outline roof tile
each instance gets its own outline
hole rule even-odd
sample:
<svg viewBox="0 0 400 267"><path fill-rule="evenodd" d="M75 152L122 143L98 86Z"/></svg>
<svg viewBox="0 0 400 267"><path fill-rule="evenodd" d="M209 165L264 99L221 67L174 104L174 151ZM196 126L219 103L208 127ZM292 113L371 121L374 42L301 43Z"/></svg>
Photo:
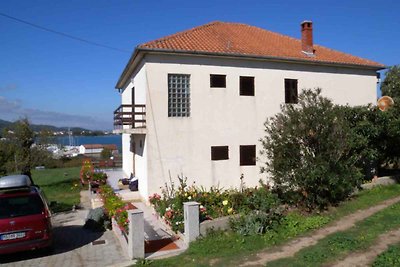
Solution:
<svg viewBox="0 0 400 267"><path fill-rule="evenodd" d="M266 30L253 26L237 23L229 23L216 21L162 38L139 45L138 48L147 49L156 49L187 52L195 52L231 54L246 56L271 57L283 59L303 60L305 61L329 63L346 64L383 68L384 65L373 61L330 49L319 45L314 45L315 52L313 56L309 56L302 52L301 40Z"/></svg>

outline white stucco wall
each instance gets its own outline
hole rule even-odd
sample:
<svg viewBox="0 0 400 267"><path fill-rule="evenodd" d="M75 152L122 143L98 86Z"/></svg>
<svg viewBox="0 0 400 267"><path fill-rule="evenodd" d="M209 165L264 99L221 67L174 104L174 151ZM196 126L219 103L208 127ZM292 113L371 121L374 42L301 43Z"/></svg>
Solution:
<svg viewBox="0 0 400 267"><path fill-rule="evenodd" d="M146 135L142 134L136 134L138 135L134 135L135 145L135 171L136 169L135 175L139 180L139 189L140 193L146 200L149 193L148 192L148 187L147 164L147 148Z"/></svg>
<svg viewBox="0 0 400 267"><path fill-rule="evenodd" d="M376 77L373 71L283 63L222 59L180 57L163 55L149 55L145 57L148 83L148 87L146 91L147 129L146 139L148 180L148 194L160 191L160 187L169 182L170 177L176 182L177 175L187 175L189 184L194 181L198 185L209 186L218 186L226 188L240 186L240 174L244 174L244 183L249 186L256 185L261 177L265 179L265 175L259 175L261 162L257 161L257 166L239 166L239 145L257 145L257 153L261 149L259 140L263 135L263 124L267 117L279 112L279 107L284 101L284 78L298 79L298 89L322 87L322 94L332 99L335 103L357 105L376 102ZM187 118L169 118L167 113L168 109L168 98L167 77L169 73L190 74L191 92L191 116ZM239 76L255 76L255 96L239 96ZM211 146L222 146L229 145L229 160L211 161ZM210 88L210 74L226 74L226 88Z"/></svg>
<svg viewBox="0 0 400 267"><path fill-rule="evenodd" d="M122 134L122 166L124 174L126 178L130 177L130 174L133 173L133 156L134 156L132 152L130 152L130 134Z"/></svg>
<svg viewBox="0 0 400 267"><path fill-rule="evenodd" d="M85 150L86 150L84 146L82 145L80 145L79 148L79 154L85 154Z"/></svg>
<svg viewBox="0 0 400 267"><path fill-rule="evenodd" d="M84 145L80 145L79 148L79 154L100 154L102 152L103 148L85 148L85 146Z"/></svg>
<svg viewBox="0 0 400 267"><path fill-rule="evenodd" d="M143 152L139 155L135 154L130 151L131 133L123 133L122 136L122 153L123 157L122 162L123 166L123 170L127 178L133 172L135 176L139 178L139 189L147 195L147 166L145 158L146 156L145 147L143 147ZM147 79L146 78L146 68L142 63L135 73L131 76L121 95L122 100L122 104L132 104L132 88L135 87L135 97L135 104L146 104ZM135 139L136 145L136 152L139 145L138 136L133 135ZM130 126L124 126L124 130L130 128Z"/></svg>

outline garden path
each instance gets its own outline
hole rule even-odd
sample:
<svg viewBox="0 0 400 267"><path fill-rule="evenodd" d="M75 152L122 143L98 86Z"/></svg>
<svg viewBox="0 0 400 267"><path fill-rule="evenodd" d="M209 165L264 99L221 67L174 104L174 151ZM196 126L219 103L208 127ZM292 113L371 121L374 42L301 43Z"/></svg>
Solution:
<svg viewBox="0 0 400 267"><path fill-rule="evenodd" d="M306 236L295 239L278 248L265 250L248 256L239 262L237 262L237 265L244 266L263 266L268 262L283 258L292 257L302 249L316 244L318 241L335 232L347 230L355 225L355 224L395 203L400 202L400 197L397 197L384 201L377 205L372 206L368 209L360 210L354 213L344 217L330 225L321 229L317 230ZM214 264L218 265L218 260L216 260ZM347 265L351 267L356 265Z"/></svg>
<svg viewBox="0 0 400 267"><path fill-rule="evenodd" d="M155 215L153 208L144 203L141 198L139 192L132 192L128 189L120 189L118 185L118 180L125 177L126 178L122 169L106 170L106 172L108 177L107 182L123 200L131 202L133 205L144 213L144 224L145 246L146 258L160 258L181 253L187 248L183 240L179 239L170 228L165 225L159 217Z"/></svg>
<svg viewBox="0 0 400 267"><path fill-rule="evenodd" d="M362 252L352 253L348 255L345 259L341 260L332 266L337 267L358 267L369 266L373 263L377 256L387 250L389 245L395 244L400 242L400 229L395 229L379 236L378 240L367 250Z"/></svg>
<svg viewBox="0 0 400 267"><path fill-rule="evenodd" d="M132 202L133 205L139 209L143 211L144 215L145 240L155 240L165 238L169 238L173 237L174 233L163 224L154 213L153 209L142 202Z"/></svg>

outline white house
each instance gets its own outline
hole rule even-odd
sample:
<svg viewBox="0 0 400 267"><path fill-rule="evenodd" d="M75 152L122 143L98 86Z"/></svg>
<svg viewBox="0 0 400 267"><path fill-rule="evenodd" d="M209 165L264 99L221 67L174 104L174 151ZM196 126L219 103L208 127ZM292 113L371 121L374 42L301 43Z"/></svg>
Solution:
<svg viewBox="0 0 400 267"><path fill-rule="evenodd" d="M84 144L79 146L79 154L88 155L100 155L103 150L105 149L109 149L112 153L113 154L118 152L118 149L116 145L114 144Z"/></svg>
<svg viewBox="0 0 400 267"><path fill-rule="evenodd" d="M256 159L260 146L259 140L263 135L263 124L267 118L280 111L280 104L296 102L299 91L304 88L322 88L322 93L337 103L343 104L358 105L376 102L376 71L385 68L382 64L313 44L312 22L306 21L301 24L301 40L244 24L234 23L214 22L140 45L135 50L119 79L116 86L122 97L122 104L114 113L115 133L122 133L123 153L123 169L127 177L132 173L139 179L139 191L143 198L160 190L171 179L176 182L178 174L188 177L188 181L207 187L218 186L226 188L239 186L241 174L247 186L256 185L261 177L259 163Z"/></svg>

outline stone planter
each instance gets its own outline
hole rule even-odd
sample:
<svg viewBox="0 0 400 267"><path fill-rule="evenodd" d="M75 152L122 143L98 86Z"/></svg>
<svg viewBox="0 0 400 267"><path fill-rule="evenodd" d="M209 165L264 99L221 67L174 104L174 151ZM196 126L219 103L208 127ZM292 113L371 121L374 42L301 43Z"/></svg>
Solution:
<svg viewBox="0 0 400 267"><path fill-rule="evenodd" d="M145 256L144 221L143 211L137 209L132 210L128 210L129 228L129 233L127 234L122 230L119 227L116 221L112 217L112 230L117 238L125 254L131 259L144 258Z"/></svg>
<svg viewBox="0 0 400 267"><path fill-rule="evenodd" d="M200 235L202 236L206 236L209 231L214 230L224 230L222 231L230 230L230 219L236 218L240 216L241 215L229 215L231 216L227 216L216 218L212 220L207 220L200 223Z"/></svg>
<svg viewBox="0 0 400 267"><path fill-rule="evenodd" d="M122 249L127 256L129 255L128 252L128 237L125 232L122 231L119 227L115 219L113 217L111 220L112 226L112 230L117 238L117 239L120 244Z"/></svg>
<svg viewBox="0 0 400 267"><path fill-rule="evenodd" d="M399 183L400 177L400 176L386 176L382 177L378 177L373 179L370 183L363 184L360 186L364 189L370 189L376 186L381 185L387 185Z"/></svg>

